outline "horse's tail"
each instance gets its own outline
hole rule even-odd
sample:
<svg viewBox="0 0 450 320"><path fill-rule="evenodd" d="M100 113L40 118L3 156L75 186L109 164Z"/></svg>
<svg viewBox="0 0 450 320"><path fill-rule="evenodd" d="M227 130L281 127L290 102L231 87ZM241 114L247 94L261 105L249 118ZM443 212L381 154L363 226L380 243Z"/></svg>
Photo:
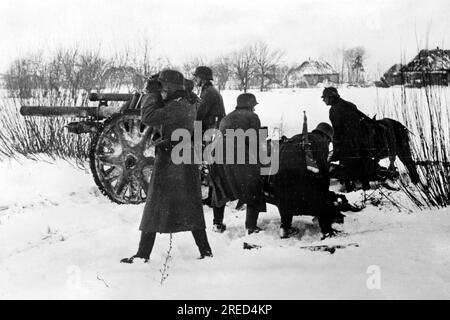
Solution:
<svg viewBox="0 0 450 320"><path fill-rule="evenodd" d="M404 164L408 171L412 182L416 185L420 180L419 175L417 171L416 166L412 158L411 146L409 132L408 128L401 123L395 120L392 120L394 132L396 140L396 144L397 154L403 164Z"/></svg>

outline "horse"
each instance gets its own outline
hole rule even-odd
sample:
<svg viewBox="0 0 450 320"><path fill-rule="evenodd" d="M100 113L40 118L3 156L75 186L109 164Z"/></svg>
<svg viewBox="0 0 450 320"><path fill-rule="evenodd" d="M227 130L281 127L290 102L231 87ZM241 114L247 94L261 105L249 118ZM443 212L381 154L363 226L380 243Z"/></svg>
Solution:
<svg viewBox="0 0 450 320"><path fill-rule="evenodd" d="M375 120L375 134L374 138L375 152L375 160L378 161L385 158L389 158L389 165L388 170L396 170L395 161L397 156L407 169L412 183L417 184L420 180L415 164L412 158L412 154L410 141L409 130L403 124L396 120L389 118L383 118L379 120Z"/></svg>
<svg viewBox="0 0 450 320"><path fill-rule="evenodd" d="M385 180L387 178L392 178L398 175L397 169L395 165L395 161L397 157L407 169L412 183L417 184L420 180L415 164L412 158L409 131L403 124L396 120L389 118L383 118L378 120L374 118L363 119L363 124L366 141L369 141L367 156L363 158L362 165L364 165L368 180L373 181ZM346 168L341 165L331 165L331 176L341 181L345 181L347 187L353 185L350 172L356 168ZM379 161L386 158L390 159L388 169L379 166Z"/></svg>

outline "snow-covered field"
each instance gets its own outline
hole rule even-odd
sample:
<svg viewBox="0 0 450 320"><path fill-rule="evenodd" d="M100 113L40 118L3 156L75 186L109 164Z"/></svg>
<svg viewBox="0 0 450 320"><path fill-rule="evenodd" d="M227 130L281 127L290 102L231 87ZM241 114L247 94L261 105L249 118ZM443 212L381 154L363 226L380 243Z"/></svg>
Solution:
<svg viewBox="0 0 450 320"><path fill-rule="evenodd" d="M174 234L167 279L161 284L161 273L169 246L169 235L158 235L150 263L120 264L118 260L135 253L139 237L138 227L144 205L115 205L99 193L89 172L84 172L63 161L38 162L23 159L19 162L6 160L0 162L0 299L20 298L85 299L328 299L336 298L375 299L450 299L450 209L428 211L398 210L388 202L376 207L370 204L360 213L347 213L342 235L321 241L319 227L310 217L296 217L293 224L301 230L294 238L281 240L278 236L279 216L276 207L269 206L267 213L260 213L259 225L265 230L257 235L244 236L244 211L235 211L232 203L227 207L225 221L228 230L222 234L211 232L212 211L205 207L208 235L214 254L213 259L197 260L198 252L190 233ZM264 125L277 126L283 114L283 127L287 136L297 133L301 130L301 112L304 108L308 111L310 130L319 122L328 120L328 109L320 99L321 89L298 89L255 93L260 103L256 110ZM378 94L376 88L339 90L343 98L353 101L363 110L373 116ZM350 245L333 253L307 250L303 246L325 245ZM223 94L228 112L232 110L238 92L226 90ZM360 202L363 194L357 192L347 195L352 202ZM262 246L258 249L243 250L243 242ZM396 200L404 197L399 191L391 194ZM389 97L391 91L383 91Z"/></svg>
<svg viewBox="0 0 450 320"><path fill-rule="evenodd" d="M119 259L135 253L139 235L138 228L143 206L119 205L111 203L98 192L89 173L76 169L65 162L48 163L25 160L20 163L4 161L0 165L0 299L19 298L41 298L64 299L69 298L216 299L294 299L333 298L379 299L422 298L450 298L450 210L415 212L400 212L388 204L382 209L369 206L361 212L348 214L343 228L345 235L321 241L318 225L308 217L295 217L295 225L302 231L294 238L283 240L278 238L279 216L276 208L270 206L268 212L260 215L260 225L266 230L259 235L244 236L244 212L235 212L231 203L226 212L227 231L222 235L209 231L212 224L212 211L205 207L209 238L214 252L214 259L197 260L198 253L190 233L174 234L172 258L169 262L168 277L161 286L161 272L169 245L168 235L159 235L149 264L124 265L119 263ZM323 244L353 244L360 246L339 249L334 253L307 250L299 247ZM243 250L243 242L261 245L261 249ZM349 195L354 202L361 199L360 192Z"/></svg>
<svg viewBox="0 0 450 320"><path fill-rule="evenodd" d="M303 110L307 111L308 121L308 127L310 131L320 122L328 122L329 106L325 105L321 98L322 92L321 88L294 88L290 89L281 89L262 92L255 90L250 90L256 97L259 103L254 110L259 115L262 125L269 126L269 133L275 127L279 127L281 123L284 134L289 137L302 131L303 119ZM367 88L339 88L339 92L341 97L354 103L363 111L372 116L377 113L377 104L389 101L394 97L400 94L399 88L382 89L374 87ZM236 98L241 92L234 90L226 90L222 92L227 113L232 111L236 105Z"/></svg>

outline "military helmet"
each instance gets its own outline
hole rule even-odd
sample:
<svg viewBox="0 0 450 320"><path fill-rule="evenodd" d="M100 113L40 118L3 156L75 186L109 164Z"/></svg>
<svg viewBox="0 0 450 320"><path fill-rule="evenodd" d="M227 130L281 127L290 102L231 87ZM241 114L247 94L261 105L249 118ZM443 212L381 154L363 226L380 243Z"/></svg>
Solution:
<svg viewBox="0 0 450 320"><path fill-rule="evenodd" d="M250 93L242 93L244 94L240 94L237 98L237 108L251 108L258 104L254 95Z"/></svg>
<svg viewBox="0 0 450 320"><path fill-rule="evenodd" d="M160 72L158 77L158 81L160 82L162 86L167 88L173 91L182 90L184 90L184 78L182 74L178 71L169 69L165 69Z"/></svg>
<svg viewBox="0 0 450 320"><path fill-rule="evenodd" d="M193 75L202 79L203 80L213 80L212 70L208 67L204 66L200 66L196 68L194 73L193 74Z"/></svg>
<svg viewBox="0 0 450 320"><path fill-rule="evenodd" d="M325 87L322 94L322 98L327 97L339 97L339 95L337 89L334 87Z"/></svg>
<svg viewBox="0 0 450 320"><path fill-rule="evenodd" d="M331 140L333 140L334 131L331 125L325 122L322 122L317 125L317 126L313 131L313 132L315 131L320 132L326 135Z"/></svg>

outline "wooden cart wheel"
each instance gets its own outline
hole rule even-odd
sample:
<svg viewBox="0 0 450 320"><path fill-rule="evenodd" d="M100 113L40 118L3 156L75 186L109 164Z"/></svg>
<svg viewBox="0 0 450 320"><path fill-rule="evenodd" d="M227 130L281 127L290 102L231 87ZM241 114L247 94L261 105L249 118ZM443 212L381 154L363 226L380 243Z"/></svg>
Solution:
<svg viewBox="0 0 450 320"><path fill-rule="evenodd" d="M155 149L151 139L151 128L141 123L139 114L117 114L106 120L101 126L91 142L90 155L90 166L95 181L101 192L114 202L121 204L140 204L146 200L151 175L155 159Z"/></svg>

